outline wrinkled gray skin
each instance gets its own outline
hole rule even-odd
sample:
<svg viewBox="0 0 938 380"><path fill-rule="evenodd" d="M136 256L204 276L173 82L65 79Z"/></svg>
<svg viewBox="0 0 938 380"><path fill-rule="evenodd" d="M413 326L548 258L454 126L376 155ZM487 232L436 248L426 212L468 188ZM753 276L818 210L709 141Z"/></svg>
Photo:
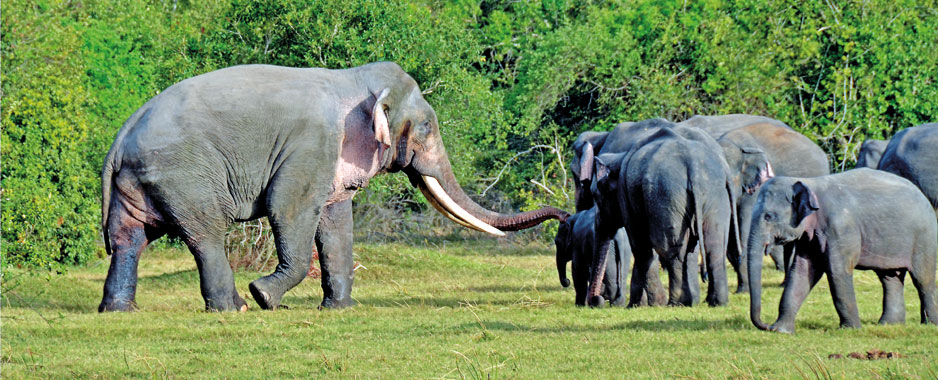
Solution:
<svg viewBox="0 0 938 380"><path fill-rule="evenodd" d="M103 202L103 225L106 247L112 258L99 311L134 310L138 259L148 243L167 233L180 237L187 245L197 261L201 291L207 310L244 310L248 307L236 290L223 247L226 229L231 223L268 216L276 241L279 262L274 272L251 283L250 292L263 309L277 308L283 294L305 278L314 244L320 253L324 308L352 305L352 196L378 173L403 171L437 209L455 221L468 226L468 216L455 216L458 207L496 229L513 230L530 227L550 218L563 219L567 214L551 207L509 216L486 210L468 198L454 178L441 138L436 114L422 96L417 83L394 63L381 62L344 70L248 65L219 70L178 82L147 102L123 124L105 160L102 176ZM445 193L441 198L430 190L430 181L435 178Z"/></svg>
<svg viewBox="0 0 938 380"><path fill-rule="evenodd" d="M594 206L593 196L590 192L590 185L592 180L593 158L601 154L625 152L633 148L636 143L642 140L662 125L671 126L669 122L659 119L663 123L654 125L646 123L640 124L629 122L620 123L611 132L585 132L580 134L573 144L574 157L571 161L570 168L573 175L575 186L575 203L577 212L588 210ZM630 297L630 306L637 306L645 304L655 306L663 305L667 302L662 284L658 275L659 262L655 259L648 270L647 282L642 285L648 289L642 289L642 297ZM611 253L619 257L624 256L624 252L616 251ZM610 249L618 249L619 245L610 245ZM627 235L623 228L621 234ZM648 294L657 295L649 298Z"/></svg>
<svg viewBox="0 0 938 380"><path fill-rule="evenodd" d="M560 224L555 240L558 275L562 286L566 287L571 284L566 275L566 263L572 261L573 281L575 292L575 305L585 307L596 242L595 227L595 217L598 210L594 207L587 210L576 213ZM615 247L611 249L612 255L607 255L606 270L603 280L601 296L615 306L625 306L627 298L624 286L627 282L631 258L631 249L628 237L623 229L619 229L616 233L612 243Z"/></svg>
<svg viewBox="0 0 938 380"><path fill-rule="evenodd" d="M726 115L711 116L696 115L682 122L678 123L678 125L702 129L716 139L728 132L744 127L755 124L767 124L784 128L791 129L788 125L778 120L762 116L743 114L730 114Z"/></svg>
<svg viewBox="0 0 938 380"><path fill-rule="evenodd" d="M906 129L899 132L890 140L879 162L879 169L888 172L901 176L909 180L919 188L931 203L937 214L938 212L938 123L930 123Z"/></svg>
<svg viewBox="0 0 938 380"><path fill-rule="evenodd" d="M592 275L589 302L591 306L601 306L597 285L602 275L607 247L616 229L626 227L635 259L631 298L642 297L635 293L636 285L646 281L653 258L652 250L657 251L669 272L669 304L690 306L699 302L698 261L694 249L698 241L710 276L706 302L712 306L725 305L728 301L727 283L724 260L730 233L734 201L729 181L729 168L719 153L721 149L711 137L698 129L676 126L664 120L647 120L636 124L657 130L637 143L628 153L605 154L596 158L591 192L599 211L597 222L597 252ZM647 294L649 300L657 295Z"/></svg>
<svg viewBox="0 0 938 380"><path fill-rule="evenodd" d="M855 167L858 168L865 167L873 169L878 169L878 164L889 141L883 140L870 139L863 142L860 149L857 162Z"/></svg>
<svg viewBox="0 0 938 380"><path fill-rule="evenodd" d="M717 140L723 150L725 158L733 173L732 182L735 190L740 194L737 203L739 234L742 238L742 248L731 247L728 251L728 255L737 273L738 284L736 293L748 292L747 260L740 253L747 252L747 242L745 237L749 235L751 215L756 201L755 195L761 185L775 175L784 176L813 177L826 175L830 173L828 158L825 152L807 137L787 127L783 127L773 123L758 123L745 126L725 133ZM775 262L777 269L784 270L790 259L794 245L783 247L775 247L768 252Z"/></svg>
<svg viewBox="0 0 938 380"><path fill-rule="evenodd" d="M793 333L795 315L807 295L823 274L827 274L835 307L842 327L860 328L860 322L852 280L854 269L874 270L882 282L884 293L881 324L905 322L903 283L907 271L918 292L921 303L921 323L938 324L938 309L936 305L936 255L938 251L938 223L929 202L910 181L894 175L866 167L837 174L811 178L775 177L762 186L753 215L747 255L751 284L750 316L754 325L763 330ZM787 274L787 280L780 303L778 320L770 327L761 322L761 273L763 252L769 247L794 242L797 246L794 261Z"/></svg>
<svg viewBox="0 0 938 380"><path fill-rule="evenodd" d="M610 132L585 132L579 135L573 146L574 156L570 165L575 181L575 199L578 212L592 207L593 200L589 190L592 164L592 157L602 154L625 152L635 147L636 143L656 131L647 124L636 125L632 122L625 122L618 125ZM777 120L761 116L741 114L728 114L730 115L708 116L697 115L674 125L702 129L716 139L728 132L756 124L765 124L791 130L787 125ZM733 238L731 239L730 260L734 267L738 269L740 255ZM649 286L657 289L654 294L664 294L660 280L656 276L649 278ZM734 162L730 165L735 179L742 175L741 170L746 169L738 162ZM772 250L773 256L781 269L783 260L780 250ZM746 195L740 195L742 188L738 185L734 190L734 200ZM737 292L744 292L748 289L747 285L738 285ZM588 142L593 148L592 154L586 154L585 149ZM653 300L652 304L660 305L665 302L663 297L657 300ZM751 205L743 205L744 212L751 212ZM747 277L737 271L738 280ZM811 154L823 153L819 148ZM748 216L741 220L748 224ZM658 265L657 260L653 265L656 271ZM706 277L706 271L702 271L701 275ZM754 138L765 138L762 134ZM732 231L734 237L737 231Z"/></svg>

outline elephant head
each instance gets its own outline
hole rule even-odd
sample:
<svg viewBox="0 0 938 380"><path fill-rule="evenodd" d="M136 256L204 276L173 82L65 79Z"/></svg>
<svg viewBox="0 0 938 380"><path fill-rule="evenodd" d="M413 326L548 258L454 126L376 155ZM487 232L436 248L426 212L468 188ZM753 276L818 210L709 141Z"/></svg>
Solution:
<svg viewBox="0 0 938 380"><path fill-rule="evenodd" d="M856 165L857 168L864 167L875 169L877 169L880 160L889 142L885 140L880 140L870 139L863 142L861 146Z"/></svg>
<svg viewBox="0 0 938 380"><path fill-rule="evenodd" d="M401 70L400 75L388 82L396 84L389 88L388 94L376 101L374 113L376 136L380 140L380 123L386 122L388 150L385 154L383 168L388 172L402 171L407 174L412 185L420 189L434 208L453 221L466 227L500 236L505 232L529 228L549 219L563 220L568 216L567 212L551 207L545 207L537 210L510 215L502 214L483 208L465 194L455 177L443 143L436 114L422 94L415 81Z"/></svg>
<svg viewBox="0 0 938 380"><path fill-rule="evenodd" d="M574 155L571 161L570 166L574 181L575 187L575 205L577 211L587 210L593 206L593 201L590 191L590 184L592 175L593 163L594 157L601 149L609 132L582 132L573 144L573 149Z"/></svg>
<svg viewBox="0 0 938 380"><path fill-rule="evenodd" d="M770 245L782 245L800 239L803 235L809 240L817 239L822 248L826 243L825 235L820 231L820 207L817 195L809 186L802 182L788 177L778 177L767 182L759 192L752 218L747 251L750 286L750 317L755 326L763 330L769 329L761 320L761 280L762 258Z"/></svg>
<svg viewBox="0 0 938 380"><path fill-rule="evenodd" d="M746 132L742 130L734 130L723 135L718 140L731 171L731 181L736 189L741 190L748 194L754 194L762 184L775 175L766 153L760 148L758 143Z"/></svg>
<svg viewBox="0 0 938 380"><path fill-rule="evenodd" d="M590 276L591 280L587 298L589 305L594 307L603 305L602 297L600 296L608 252L611 243L617 229L626 225L627 214L625 194L620 191L621 184L619 180L621 168L626 160L627 153L606 153L594 159L593 178L590 188L597 212L595 218L596 250L594 254Z"/></svg>
<svg viewBox="0 0 938 380"><path fill-rule="evenodd" d="M560 282L563 287L569 287L571 281L567 278L566 271L566 265L572 258L574 239L573 227L575 224L579 214L575 214L560 223L554 242L556 249L556 265Z"/></svg>

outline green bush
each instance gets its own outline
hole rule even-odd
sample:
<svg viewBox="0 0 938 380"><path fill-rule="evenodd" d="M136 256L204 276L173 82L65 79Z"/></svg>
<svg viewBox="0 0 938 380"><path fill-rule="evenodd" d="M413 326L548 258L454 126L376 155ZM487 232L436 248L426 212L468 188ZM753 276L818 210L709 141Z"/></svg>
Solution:
<svg viewBox="0 0 938 380"><path fill-rule="evenodd" d="M352 0L348 1L244 0L195 2L155 0L56 2L14 0L5 4L2 16L2 192L2 252L5 263L49 267L86 262L98 253L100 164L122 122L150 97L179 80L226 66L250 63L343 68L381 60L396 61L418 81L439 115L446 147L460 182L483 204L504 210L529 209L546 204L572 209L567 147L582 130L607 130L620 121L662 117L678 121L695 114L755 113L778 118L818 142L829 154L836 170L852 167L859 144L867 138L886 138L903 128L930 121L938 114L938 7L936 1L805 2L737 0L608 2L552 0L524 1ZM378 176L356 201L357 210L375 210L376 205L390 205L405 216L428 208L403 175Z"/></svg>

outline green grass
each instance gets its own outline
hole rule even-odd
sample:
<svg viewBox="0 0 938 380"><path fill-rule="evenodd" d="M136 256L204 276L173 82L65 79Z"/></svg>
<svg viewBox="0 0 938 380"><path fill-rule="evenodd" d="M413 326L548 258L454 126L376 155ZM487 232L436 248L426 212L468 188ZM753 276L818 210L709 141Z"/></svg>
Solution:
<svg viewBox="0 0 938 380"><path fill-rule="evenodd" d="M797 319L797 335L790 336L757 331L748 321L748 295L733 295L729 307L611 309L593 310L573 306L573 290L559 287L550 246L535 244L525 247L486 241L415 247L396 244L358 244L355 253L367 269L358 269L353 296L361 305L339 311L316 311L321 295L318 280L306 280L283 299L289 310L262 311L249 299L252 309L245 313L204 313L193 259L182 250L149 251L141 261L137 299L140 312L97 314L108 260L58 276L35 275L14 268L4 271L2 303L2 377L6 378L380 378L532 379L555 378L874 378L938 379L938 328L918 324L919 303L911 283L906 286L908 324L901 326L876 326L881 309L881 287L872 272L858 272L855 280L863 326L862 330L840 330L825 279L809 296ZM781 273L766 267L765 321L773 321L780 293ZM864 352L873 349L900 352L901 359L871 361L827 358L830 353ZM237 272L236 285L248 300L247 285L261 273Z"/></svg>

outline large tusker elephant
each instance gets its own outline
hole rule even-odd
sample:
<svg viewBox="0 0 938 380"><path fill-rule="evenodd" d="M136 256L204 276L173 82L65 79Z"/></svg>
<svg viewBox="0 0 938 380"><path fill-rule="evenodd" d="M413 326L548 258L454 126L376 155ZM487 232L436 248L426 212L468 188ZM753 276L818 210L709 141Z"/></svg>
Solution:
<svg viewBox="0 0 938 380"><path fill-rule="evenodd" d="M755 194L764 182L776 175L783 176L813 177L826 175L830 173L828 158L825 152L807 137L787 127L782 127L772 123L758 123L739 128L725 133L717 140L722 148L725 158L733 174L731 181L735 189L739 194L737 205L738 222L742 245L728 249L728 255L737 272L737 294L748 291L747 261L742 253L747 252L745 237L749 235L750 219L755 202ZM789 260L793 245L784 247L775 247L768 252L773 258L778 269L783 269Z"/></svg>
<svg viewBox="0 0 938 380"><path fill-rule="evenodd" d="M827 275L841 327L861 327L852 280L853 269L874 269L882 282L884 293L881 323L902 323L906 319L902 288L906 270L910 275L921 300L921 322L938 324L938 309L936 305L936 255L938 251L938 222L928 201L911 182L895 175L867 168L862 168L828 176L811 178L776 177L762 186L753 215L747 254L751 297L750 314L753 324L760 329L794 333L794 318L804 299L823 274ZM769 246L796 243L795 260L789 270L779 309L778 319L770 328L761 321L761 274L763 253Z"/></svg>
<svg viewBox="0 0 938 380"><path fill-rule="evenodd" d="M865 167L873 169L878 169L878 164L889 141L887 140L868 139L862 143L858 155L858 159L855 167L858 168Z"/></svg>
<svg viewBox="0 0 938 380"><path fill-rule="evenodd" d="M596 157L591 191L599 212L597 218L597 252L594 256L589 302L591 306L600 306L599 284L603 274L607 248L615 231L623 226L627 230L635 260L633 272L631 302L642 296L634 284L642 284L651 276L656 276L651 267L654 257L651 250L656 250L669 272L669 305L693 305L699 301L698 265L694 247L698 245L707 265L710 278L706 300L712 307L728 303L727 284L724 260L730 233L734 201L729 181L729 168L719 153L720 149L713 139L700 130L673 126L659 127L654 133L635 144L635 148L625 153L607 154ZM635 125L646 124L650 127L668 122L659 120L647 120ZM658 295L646 294L650 300Z"/></svg>
<svg viewBox="0 0 938 380"><path fill-rule="evenodd" d="M879 169L888 172L901 176L909 180L921 190L931 203L937 214L938 212L938 123L930 123L902 130L893 137L884 151L879 163Z"/></svg>
<svg viewBox="0 0 938 380"><path fill-rule="evenodd" d="M570 282L566 275L566 263L572 261L573 281L575 293L575 305L580 306L586 306L586 299L596 242L595 223L597 209L594 207L587 210L576 213L560 224L555 240L557 269L561 285L565 287L569 286ZM618 229L611 244L616 246L609 250L612 254L607 256L606 271L603 280L601 296L615 306L625 306L626 298L624 287L628 279L628 273L632 257L630 244L625 229Z"/></svg>
<svg viewBox="0 0 938 380"><path fill-rule="evenodd" d="M125 122L106 157L102 175L104 237L111 261L99 311L134 310L138 259L147 244L165 234L177 235L185 242L196 259L202 292L207 310L245 310L247 305L237 293L223 247L226 229L231 223L268 216L276 241L279 262L274 272L251 283L249 291L263 309L277 309L283 294L305 278L314 244L320 253L324 308L352 305L352 197L374 174L403 171L438 211L463 226L493 234L530 227L549 219L564 219L567 213L550 207L513 215L502 215L479 206L464 193L454 176L441 139L436 113L424 99L416 82L395 63L381 62L343 70L255 65L237 66L200 75L175 84L147 102Z"/></svg>

